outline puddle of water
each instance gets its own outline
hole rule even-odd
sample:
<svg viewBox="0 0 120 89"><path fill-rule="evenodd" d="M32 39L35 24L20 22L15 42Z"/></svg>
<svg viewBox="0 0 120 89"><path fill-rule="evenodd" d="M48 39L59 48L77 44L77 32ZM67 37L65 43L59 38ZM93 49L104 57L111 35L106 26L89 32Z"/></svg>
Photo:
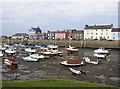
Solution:
<svg viewBox="0 0 120 89"><path fill-rule="evenodd" d="M116 81L120 81L120 78L116 77L110 77L110 80Z"/></svg>
<svg viewBox="0 0 120 89"><path fill-rule="evenodd" d="M101 76L93 76L96 78L101 79L105 79L104 75L99 75Z"/></svg>

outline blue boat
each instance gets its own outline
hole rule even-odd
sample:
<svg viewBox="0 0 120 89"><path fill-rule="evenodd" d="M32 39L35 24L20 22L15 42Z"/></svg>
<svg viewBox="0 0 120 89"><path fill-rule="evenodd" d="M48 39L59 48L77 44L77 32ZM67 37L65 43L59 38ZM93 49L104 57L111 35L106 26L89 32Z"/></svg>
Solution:
<svg viewBox="0 0 120 89"><path fill-rule="evenodd" d="M29 61L38 62L40 60L37 58L33 58L30 56L26 57L23 57L24 62L25 61Z"/></svg>

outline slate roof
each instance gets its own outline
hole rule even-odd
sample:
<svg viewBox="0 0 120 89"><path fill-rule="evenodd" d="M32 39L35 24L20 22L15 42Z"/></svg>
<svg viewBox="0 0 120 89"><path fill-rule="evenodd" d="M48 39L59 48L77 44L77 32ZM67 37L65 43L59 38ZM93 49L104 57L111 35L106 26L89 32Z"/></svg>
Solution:
<svg viewBox="0 0 120 89"><path fill-rule="evenodd" d="M48 33L65 33L65 31L48 31Z"/></svg>
<svg viewBox="0 0 120 89"><path fill-rule="evenodd" d="M83 29L111 29L113 26L113 24L109 25L95 25L93 26L85 25L85 28Z"/></svg>
<svg viewBox="0 0 120 89"><path fill-rule="evenodd" d="M39 27L35 28L31 27L32 28L28 31L32 31L32 30L36 31L37 34L39 32L42 33L42 31Z"/></svg>
<svg viewBox="0 0 120 89"><path fill-rule="evenodd" d="M114 28L113 27L112 32L120 32L120 28Z"/></svg>
<svg viewBox="0 0 120 89"><path fill-rule="evenodd" d="M12 36L28 36L28 34L24 33L17 33Z"/></svg>

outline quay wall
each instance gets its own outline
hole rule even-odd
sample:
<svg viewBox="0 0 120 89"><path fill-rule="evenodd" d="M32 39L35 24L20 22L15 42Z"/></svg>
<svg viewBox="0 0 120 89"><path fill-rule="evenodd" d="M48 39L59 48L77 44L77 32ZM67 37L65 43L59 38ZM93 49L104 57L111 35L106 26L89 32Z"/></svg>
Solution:
<svg viewBox="0 0 120 89"><path fill-rule="evenodd" d="M82 41L84 40L77 41L71 40L70 43L72 46L86 48L86 47L91 48L97 48L101 47L108 48L120 48L120 46L119 43L120 45L119 41L109 41L103 40L105 41L94 40L90 40ZM2 39L2 43L9 44L16 43L31 44L35 44L39 43L48 45L49 44L55 43L59 45L60 46L68 46L69 45L69 41L67 40L59 40L55 41L51 40L8 40Z"/></svg>

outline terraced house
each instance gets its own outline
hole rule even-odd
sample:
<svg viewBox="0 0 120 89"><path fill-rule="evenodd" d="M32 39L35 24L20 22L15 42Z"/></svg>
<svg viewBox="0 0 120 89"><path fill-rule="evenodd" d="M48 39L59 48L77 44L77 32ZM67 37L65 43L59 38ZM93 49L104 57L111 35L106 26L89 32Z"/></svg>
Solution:
<svg viewBox="0 0 120 89"><path fill-rule="evenodd" d="M113 28L112 31L112 40L120 40L120 28Z"/></svg>
<svg viewBox="0 0 120 89"><path fill-rule="evenodd" d="M48 39L56 39L63 40L68 38L70 33L71 32L63 31L48 31L47 36Z"/></svg>
<svg viewBox="0 0 120 89"><path fill-rule="evenodd" d="M72 39L75 40L83 40L84 38L84 31L82 30L73 30L71 33Z"/></svg>
<svg viewBox="0 0 120 89"><path fill-rule="evenodd" d="M111 40L112 38L112 34L113 24L109 24L111 25L95 25L93 26L85 25L84 32L84 40L96 40L94 39L99 40Z"/></svg>
<svg viewBox="0 0 120 89"><path fill-rule="evenodd" d="M31 29L29 31L29 39L42 39L42 31L39 27L35 28L31 27Z"/></svg>

